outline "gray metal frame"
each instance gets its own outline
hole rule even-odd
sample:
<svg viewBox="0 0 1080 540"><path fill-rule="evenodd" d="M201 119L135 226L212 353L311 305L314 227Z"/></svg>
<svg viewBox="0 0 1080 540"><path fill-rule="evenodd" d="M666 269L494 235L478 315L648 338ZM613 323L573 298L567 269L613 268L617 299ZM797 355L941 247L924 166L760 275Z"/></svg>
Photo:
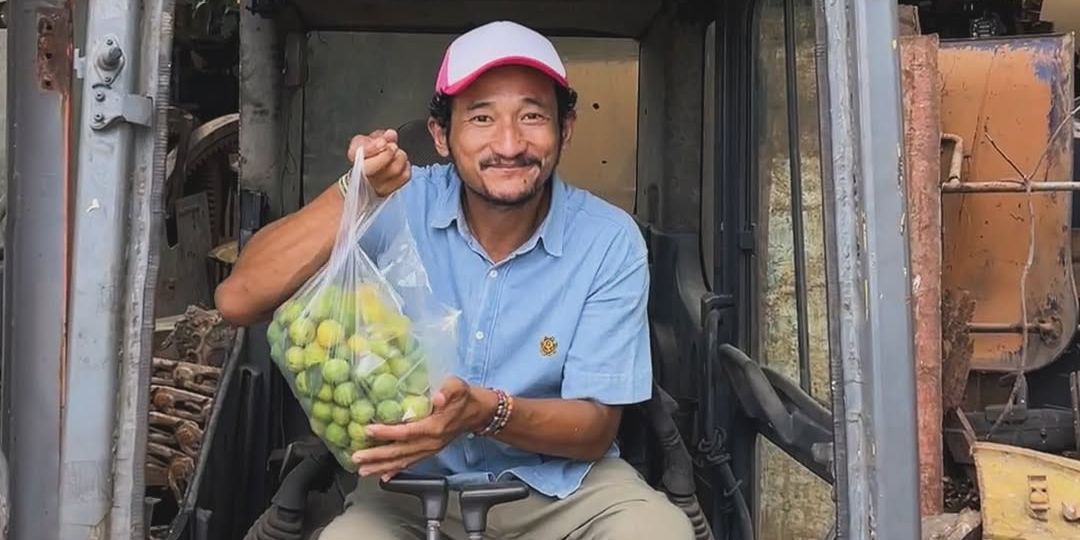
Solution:
<svg viewBox="0 0 1080 540"><path fill-rule="evenodd" d="M65 136L68 121L62 83L51 91L41 89L37 72L39 17L42 11L64 8L63 0L29 0L9 4L9 109L7 126L10 142L8 196L10 203L6 231L3 321L3 448L10 465L11 538L59 538L58 498L61 414L65 356L62 337L64 333L66 253L65 207L69 165Z"/></svg>
<svg viewBox="0 0 1080 540"><path fill-rule="evenodd" d="M873 538L916 539L920 536L913 331L910 308L909 258L905 227L905 192L900 157L902 140L897 8L895 0L817 0L822 59L823 154L828 156L825 178L829 309L837 328L832 329L831 344L839 538L866 540Z"/></svg>
<svg viewBox="0 0 1080 540"><path fill-rule="evenodd" d="M40 1L21 3L13 10L10 131L13 150L10 168L7 270L5 277L4 342L4 441L12 469L13 538L144 538L143 508L146 423L157 245L160 235L160 191L164 176L166 104L170 65L172 0L93 0L87 5L86 31L57 27L55 35L69 51L71 35L85 35L86 60L41 52L41 7L63 19L74 13L68 3ZM49 75L41 75L42 58L55 60ZM66 84L76 77L82 79L80 100L75 85Z"/></svg>

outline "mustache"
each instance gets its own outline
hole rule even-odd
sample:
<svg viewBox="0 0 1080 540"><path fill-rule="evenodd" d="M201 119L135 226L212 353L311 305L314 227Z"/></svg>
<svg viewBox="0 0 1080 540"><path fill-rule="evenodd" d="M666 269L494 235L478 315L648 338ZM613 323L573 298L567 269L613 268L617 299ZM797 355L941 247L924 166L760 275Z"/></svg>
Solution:
<svg viewBox="0 0 1080 540"><path fill-rule="evenodd" d="M522 154L511 158L493 157L484 159L479 163L481 170L483 170L494 167L517 168L522 168L531 166L535 166L539 167L542 163L541 159L535 156L527 154Z"/></svg>

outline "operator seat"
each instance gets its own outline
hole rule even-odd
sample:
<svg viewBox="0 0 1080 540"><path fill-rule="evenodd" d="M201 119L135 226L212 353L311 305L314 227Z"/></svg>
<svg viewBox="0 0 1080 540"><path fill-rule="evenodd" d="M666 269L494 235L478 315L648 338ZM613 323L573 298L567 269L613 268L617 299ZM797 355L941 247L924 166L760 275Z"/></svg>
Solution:
<svg viewBox="0 0 1080 540"><path fill-rule="evenodd" d="M412 165L421 167L434 164L449 164L451 159L440 156L435 149L433 141L427 126L427 118L409 121L397 128L398 136L398 146L406 152Z"/></svg>

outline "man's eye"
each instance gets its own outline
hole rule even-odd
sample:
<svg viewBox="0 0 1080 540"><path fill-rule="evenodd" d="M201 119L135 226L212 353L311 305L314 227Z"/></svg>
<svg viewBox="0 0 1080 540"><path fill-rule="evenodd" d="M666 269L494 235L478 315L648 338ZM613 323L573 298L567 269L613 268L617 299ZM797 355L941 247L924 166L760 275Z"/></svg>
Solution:
<svg viewBox="0 0 1080 540"><path fill-rule="evenodd" d="M471 122L478 123L488 123L492 121L491 117L487 115L476 115L471 118Z"/></svg>
<svg viewBox="0 0 1080 540"><path fill-rule="evenodd" d="M526 113L523 118L525 120L531 122L539 122L545 120L545 115L538 113Z"/></svg>

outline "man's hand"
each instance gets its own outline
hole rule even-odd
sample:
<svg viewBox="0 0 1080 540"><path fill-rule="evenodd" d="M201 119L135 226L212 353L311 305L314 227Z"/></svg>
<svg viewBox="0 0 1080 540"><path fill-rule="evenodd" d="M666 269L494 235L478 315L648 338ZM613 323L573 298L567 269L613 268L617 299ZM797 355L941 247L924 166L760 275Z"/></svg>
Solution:
<svg viewBox="0 0 1080 540"><path fill-rule="evenodd" d="M401 187L410 179L411 169L407 154L397 146L398 134L393 130L377 130L367 135L357 135L351 139L347 154L350 163L354 162L358 150L363 147L364 153L364 172L377 194L381 196L387 196Z"/></svg>
<svg viewBox="0 0 1080 540"><path fill-rule="evenodd" d="M367 436L380 441L389 441L386 445L358 451L352 455L352 460L360 465L359 474L363 476L382 475L382 479L388 479L418 461L437 453L462 434L480 429L493 414L495 399L457 377L450 377L432 399L433 412L430 416L415 422L396 425L370 425L367 429Z"/></svg>

